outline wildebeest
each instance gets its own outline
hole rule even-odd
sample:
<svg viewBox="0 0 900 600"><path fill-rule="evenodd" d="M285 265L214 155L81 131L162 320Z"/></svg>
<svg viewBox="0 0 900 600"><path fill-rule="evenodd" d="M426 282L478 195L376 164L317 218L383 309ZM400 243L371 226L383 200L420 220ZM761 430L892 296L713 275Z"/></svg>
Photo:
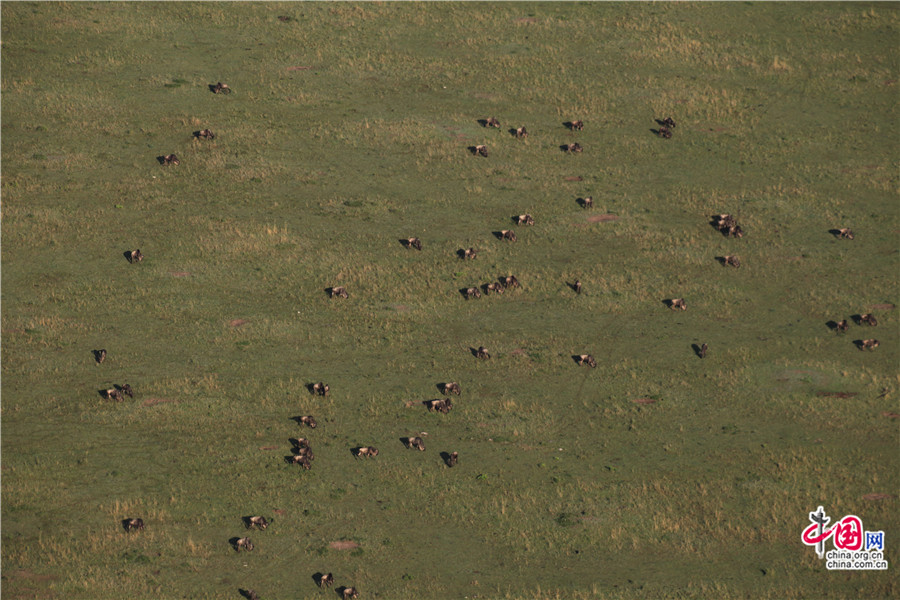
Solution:
<svg viewBox="0 0 900 600"><path fill-rule="evenodd" d="M515 233L511 230L502 230L498 233L500 233L500 239L507 240L513 242L517 242L517 237Z"/></svg>
<svg viewBox="0 0 900 600"><path fill-rule="evenodd" d="M519 215L514 218L517 224L522 225L533 226L535 222L533 217L529 214L522 214L524 215Z"/></svg>
<svg viewBox="0 0 900 600"><path fill-rule="evenodd" d="M859 346L860 350L866 350L864 349L872 350L880 345L878 339L866 339L861 342Z"/></svg>
<svg viewBox="0 0 900 600"><path fill-rule="evenodd" d="M425 447L424 443L421 437L416 436L412 437L406 438L405 445L410 449L416 449L420 451L424 451Z"/></svg>
<svg viewBox="0 0 900 600"><path fill-rule="evenodd" d="M484 284L485 294L489 295L490 293L494 293L501 294L504 292L504 288L502 284L495 282L491 282Z"/></svg>
<svg viewBox="0 0 900 600"><path fill-rule="evenodd" d="M268 527L269 523L265 517L261 516L251 516L246 519L245 523L248 530L254 528L264 530Z"/></svg>
<svg viewBox="0 0 900 600"><path fill-rule="evenodd" d="M711 224L724 235L727 237L731 236L741 238L743 234L742 228L738 224L735 218L729 214L712 215Z"/></svg>
<svg viewBox="0 0 900 600"><path fill-rule="evenodd" d="M194 137L201 139L214 139L216 134L209 129L205 129L199 131L193 132Z"/></svg>
<svg viewBox="0 0 900 600"><path fill-rule="evenodd" d="M448 467L452 467L456 465L458 461L458 452L454 452L450 454L449 455L445 461Z"/></svg>
<svg viewBox="0 0 900 600"><path fill-rule="evenodd" d="M331 298L339 297L344 298L348 298L348 294L344 286L337 286L336 287L332 287L328 289L329 294Z"/></svg>
<svg viewBox="0 0 900 600"><path fill-rule="evenodd" d="M473 247L468 249L461 249L457 252L459 256L464 259L473 259L477 258L477 252Z"/></svg>
<svg viewBox="0 0 900 600"><path fill-rule="evenodd" d="M658 130L658 135L663 138L668 139L672 137L672 130L665 126L660 126Z"/></svg>
<svg viewBox="0 0 900 600"><path fill-rule="evenodd" d="M98 364L102 364L106 358L108 352L104 349L99 350L93 350L95 360Z"/></svg>
<svg viewBox="0 0 900 600"><path fill-rule="evenodd" d="M838 239L847 239L852 240L854 239L854 235L851 229L847 228L842 228L837 230L838 234Z"/></svg>
<svg viewBox="0 0 900 600"><path fill-rule="evenodd" d="M334 579L333 575L329 571L329 573L319 576L317 583L319 587L329 587L333 585Z"/></svg>
<svg viewBox="0 0 900 600"><path fill-rule="evenodd" d="M519 282L515 276L511 275L510 276L502 277L498 280L507 288L519 288Z"/></svg>
<svg viewBox="0 0 900 600"><path fill-rule="evenodd" d="M707 343L703 343L700 347L699 356L701 358L705 358L708 348L708 347Z"/></svg>
<svg viewBox="0 0 900 600"><path fill-rule="evenodd" d="M317 426L317 423L314 417L310 415L305 415L307 416L302 416L297 419L298 423L305 425L314 430Z"/></svg>
<svg viewBox="0 0 900 600"><path fill-rule="evenodd" d="M143 255L140 249L136 249L129 252L128 257L130 263L141 262L143 259Z"/></svg>
<svg viewBox="0 0 900 600"><path fill-rule="evenodd" d="M525 138L528 134L526 129L524 126L517 128L514 133L515 137L519 139Z"/></svg>
<svg viewBox="0 0 900 600"><path fill-rule="evenodd" d="M310 445L308 439L304 438L289 438L290 443L299 450L309 449Z"/></svg>
<svg viewBox="0 0 900 600"><path fill-rule="evenodd" d="M312 392L317 395L323 396L327 396L330 390L330 386L323 382L319 382L312 385Z"/></svg>
<svg viewBox="0 0 900 600"><path fill-rule="evenodd" d="M490 359L490 355L488 351L484 346L480 346L476 352L476 356L477 358L487 360L485 359Z"/></svg>
<svg viewBox="0 0 900 600"><path fill-rule="evenodd" d="M213 93L220 93L227 94L231 93L231 89L228 85L221 82L217 82L214 86L211 86Z"/></svg>
<svg viewBox="0 0 900 600"><path fill-rule="evenodd" d="M126 383L120 388L119 388L121 392L127 395L133 399L134 395L132 387L127 383Z"/></svg>
<svg viewBox="0 0 900 600"><path fill-rule="evenodd" d="M124 400L122 393L118 388L115 387L103 390L102 394L105 398L113 400L120 402Z"/></svg>
<svg viewBox="0 0 900 600"><path fill-rule="evenodd" d="M420 240L416 237L412 237L405 240L404 245L409 249L413 248L422 251L422 244Z"/></svg>
<svg viewBox="0 0 900 600"><path fill-rule="evenodd" d="M667 128L674 129L676 125L675 121L671 117L667 117L663 120L658 120L657 118L657 123L662 126L669 127Z"/></svg>
<svg viewBox="0 0 900 600"><path fill-rule="evenodd" d="M864 323L870 326L877 326L877 320L875 316L869 313L860 316L860 324Z"/></svg>
<svg viewBox="0 0 900 600"><path fill-rule="evenodd" d="M123 526L126 531L143 531L145 526L143 520L140 518L130 518L123 521Z"/></svg>
<svg viewBox="0 0 900 600"><path fill-rule="evenodd" d="M579 153L583 152L583 147L578 143L571 143L564 146L566 153Z"/></svg>
<svg viewBox="0 0 900 600"><path fill-rule="evenodd" d="M311 460L309 456L305 454L292 455L294 456L285 457L285 461L289 464L296 464L301 465L304 469L309 470L311 469Z"/></svg>
<svg viewBox="0 0 900 600"><path fill-rule="evenodd" d="M593 208L593 197L589 196L582 199L582 205L584 209Z"/></svg>
<svg viewBox="0 0 900 600"><path fill-rule="evenodd" d="M373 447L360 447L356 449L356 457L373 457L377 456L379 452L377 448Z"/></svg>
<svg viewBox="0 0 900 600"><path fill-rule="evenodd" d="M259 600L259 597L255 591L251 589L245 590L240 590L240 593L248 600Z"/></svg>
<svg viewBox="0 0 900 600"><path fill-rule="evenodd" d="M580 294L582 290L582 283L578 280L576 279L573 285L572 284L573 289L576 293Z"/></svg>
<svg viewBox="0 0 900 600"><path fill-rule="evenodd" d="M163 166L175 165L179 165L180 161L176 154L168 154L162 156L160 161Z"/></svg>
<svg viewBox="0 0 900 600"><path fill-rule="evenodd" d="M455 382L447 382L439 385L439 388L442 394L447 395L451 394L460 395L461 391L459 384Z"/></svg>
<svg viewBox="0 0 900 600"><path fill-rule="evenodd" d="M465 297L467 300L473 298L477 299L481 297L481 291L476 287L470 287L465 289Z"/></svg>
<svg viewBox="0 0 900 600"><path fill-rule="evenodd" d="M728 255L723 257L723 264L729 266L735 267L736 268L740 267L740 261L738 257L733 255Z"/></svg>
<svg viewBox="0 0 900 600"><path fill-rule="evenodd" d="M568 123L569 128L572 130L579 130L577 131L583 130L584 125L582 120L573 120Z"/></svg>
<svg viewBox="0 0 900 600"><path fill-rule="evenodd" d="M839 333L845 333L849 330L849 326L848 321L845 319L840 321L835 324L835 330Z"/></svg>
<svg viewBox="0 0 900 600"><path fill-rule="evenodd" d="M493 117L488 118L484 120L484 127L499 128L500 124L499 120Z"/></svg>
<svg viewBox="0 0 900 600"><path fill-rule="evenodd" d="M488 157L488 150L486 145L475 145L473 152L476 156Z"/></svg>
<svg viewBox="0 0 900 600"><path fill-rule="evenodd" d="M436 399L424 401L423 402L430 412L439 412L446 415L452 408L452 401L448 398L445 399Z"/></svg>
<svg viewBox="0 0 900 600"><path fill-rule="evenodd" d="M666 301L670 309L675 310L679 309L686 310L686 301L682 298L675 298Z"/></svg>
<svg viewBox="0 0 900 600"><path fill-rule="evenodd" d="M247 551L252 551L254 547L252 541L247 536L242 538L238 538L234 543L234 547L236 551L244 550Z"/></svg>
<svg viewBox="0 0 900 600"><path fill-rule="evenodd" d="M597 364L593 356L589 354L584 354L582 355L578 355L577 360L577 364L582 365L586 364L592 368L596 368Z"/></svg>
<svg viewBox="0 0 900 600"><path fill-rule="evenodd" d="M357 599L359 596L358 592L355 587L345 587L342 592L342 596L343 600L348 600Z"/></svg>

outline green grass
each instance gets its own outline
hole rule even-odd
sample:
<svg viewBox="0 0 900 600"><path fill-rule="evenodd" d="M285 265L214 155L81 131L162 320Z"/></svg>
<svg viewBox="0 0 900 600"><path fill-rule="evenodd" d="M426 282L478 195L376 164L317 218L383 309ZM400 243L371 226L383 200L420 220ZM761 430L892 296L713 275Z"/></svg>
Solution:
<svg viewBox="0 0 900 600"><path fill-rule="evenodd" d="M319 3L15 3L2 5L2 545L3 592L8 598L239 598L238 589L255 589L262 599L336 597L315 588L313 573L334 572L336 586L355 585L363 598L887 598L896 595L898 460L898 409L897 10L895 4ZM820 503L834 519L855 513L869 530L885 530L888 572L828 572L799 536ZM228 542L252 513L275 519L251 553L234 553ZM516 274L522 288L466 302L458 289ZM447 416L424 411L441 381L459 381L463 391ZM282 462L294 436L308 436L317 454L311 472ZM835 336L826 322L874 311L880 325ZM741 239L725 239L708 224L710 214L735 213L747 234ZM121 404L103 400L97 390L128 381L137 395ZM427 431L425 453L405 450L398 438ZM672 140L649 131L666 115L678 121ZM379 457L356 460L349 448L375 444ZM126 535L120 520L140 516L146 531ZM290 416L315 414L319 428L300 430ZM875 352L858 352L852 341L872 337L882 342ZM578 368L571 355L593 353L598 369ZM499 242L490 232L514 227L518 243ZM669 312L662 299L685 297L688 311ZM313 397L305 385L328 381L330 397ZM330 300L323 289L346 285L350 298ZM828 230L851 226L856 240L839 241ZM515 227L510 216L532 213L535 227ZM404 250L398 239L419 236L423 251ZM714 258L739 255L741 269L724 268ZM479 363L468 350L488 346L493 359ZM474 158L466 148L486 142L490 158ZM129 265L122 252L141 248L145 261ZM445 468L440 452L460 452L458 466ZM586 150L570 157L558 147L574 140ZM156 156L178 154L180 166L161 167ZM480 257L462 262L455 251L475 246ZM216 140L193 140L191 132L209 127ZM230 96L209 93L218 80L234 89ZM690 347L705 341L710 355L700 361ZM522 124L530 137L518 141L506 131ZM338 540L356 540L357 550L332 549ZM91 349L109 351L105 364L95 365ZM595 208L585 212L575 201L593 195ZM499 117L499 132L476 121ZM585 285L578 296L566 284L577 278ZM596 223L587 217L606 213L618 220ZM583 118L581 133L562 125Z"/></svg>

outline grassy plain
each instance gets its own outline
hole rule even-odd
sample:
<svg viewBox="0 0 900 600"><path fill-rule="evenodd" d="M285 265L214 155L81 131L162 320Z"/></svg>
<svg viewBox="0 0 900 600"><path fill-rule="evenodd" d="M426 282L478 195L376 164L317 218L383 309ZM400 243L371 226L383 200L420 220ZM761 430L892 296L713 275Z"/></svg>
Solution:
<svg viewBox="0 0 900 600"><path fill-rule="evenodd" d="M240 598L239 589L255 589L262 599L337 597L317 589L311 575L329 571L366 598L889 598L897 595L898 490L898 17L896 4L316 3L6 3L2 5L2 581L3 598ZM868 529L885 530L889 571L831 572L799 540L809 512L821 504L833 518L856 513ZM275 517L251 553L236 554L227 543L250 513ZM511 273L522 288L466 302L457 290ZM440 381L459 381L463 391L448 416L424 412ZM310 438L317 458L309 473L282 462L298 434ZM826 322L874 311L880 325L835 335ZM709 214L735 213L747 235L725 239L708 224ZM538 221L511 245L491 236L526 211ZM101 399L96 390L128 381L138 393L121 404ZM679 123L669 141L654 136L655 119L671 115ZM427 431L425 453L405 450L397 438ZM329 398L312 397L304 386L319 379L332 385ZM320 427L301 431L289 417L314 413ZM375 444L379 457L356 461L349 448ZM125 535L120 519L141 516L148 527ZM875 352L859 352L852 341L872 336L882 343ZM599 368L577 367L570 356L589 351ZM660 301L684 296L689 310L672 313ZM155 157L172 152L182 159L178 167L161 167ZM346 285L348 300L329 300L323 289ZM742 268L724 268L714 258L737 253ZM851 226L856 239L840 242L828 231ZM438 454L457 450L461 461L448 470ZM421 253L397 243L409 235L422 238ZM147 257L133 266L121 254L135 247ZM214 141L194 141L190 132L210 127ZM558 146L574 140L586 151L568 156ZM460 261L456 250L477 247L478 260ZM485 160L465 150L483 142L491 149ZM492 350L488 363L469 354L481 344ZM231 85L230 96L209 93L217 80ZM531 135L516 141L506 130L521 124ZM501 119L500 131L478 125L488 115ZM330 548L340 539L358 542L355 551ZM711 350L703 361L690 348L704 341ZM576 199L591 195L596 209L582 210ZM110 352L102 366L90 354L100 347ZM577 277L585 286L580 296L566 285ZM562 125L583 118L581 133Z"/></svg>

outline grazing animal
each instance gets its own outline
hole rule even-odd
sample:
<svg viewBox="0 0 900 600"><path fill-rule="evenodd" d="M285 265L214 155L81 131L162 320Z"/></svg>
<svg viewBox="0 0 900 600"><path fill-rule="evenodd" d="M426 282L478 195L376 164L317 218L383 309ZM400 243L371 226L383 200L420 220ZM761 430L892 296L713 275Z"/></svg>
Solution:
<svg viewBox="0 0 900 600"><path fill-rule="evenodd" d="M584 365L586 364L592 368L596 368L597 364L595 359L589 353L584 355L579 355L577 362L580 365Z"/></svg>
<svg viewBox="0 0 900 600"><path fill-rule="evenodd" d="M338 286L336 287L331 287L329 293L331 298L339 297L344 298L348 298L348 294L344 286Z"/></svg>
<svg viewBox="0 0 900 600"><path fill-rule="evenodd" d="M736 219L732 215L726 214L721 214L719 215L713 215L711 224L718 229L721 233L727 237L730 236L741 238L743 236L743 232L741 228L737 223Z"/></svg>
<svg viewBox="0 0 900 600"><path fill-rule="evenodd" d="M135 249L129 253L128 258L130 263L141 262L143 259L143 255L139 249Z"/></svg>
<svg viewBox="0 0 900 600"><path fill-rule="evenodd" d="M361 447L357 449L356 454L357 457L373 457L377 456L379 452L377 448L373 447Z"/></svg>
<svg viewBox="0 0 900 600"><path fill-rule="evenodd" d="M298 421L300 424L307 425L309 428L314 429L317 427L317 423L314 417L310 415L301 416Z"/></svg>
<svg viewBox="0 0 900 600"><path fill-rule="evenodd" d="M864 323L870 326L877 326L877 320L875 316L871 314L867 313L860 316L860 324Z"/></svg>
<svg viewBox="0 0 900 600"><path fill-rule="evenodd" d="M474 154L477 156L488 157L488 150L486 145L477 145L474 150Z"/></svg>
<svg viewBox="0 0 900 600"><path fill-rule="evenodd" d="M259 600L259 598L257 594L254 590L250 589L247 590L242 592L246 599L249 600Z"/></svg>
<svg viewBox="0 0 900 600"><path fill-rule="evenodd" d="M590 196L583 198L583 208L587 209L589 208L593 208L593 198Z"/></svg>
<svg viewBox="0 0 900 600"><path fill-rule="evenodd" d="M218 83L213 87L213 92L217 94L219 93L228 94L232 91L230 87L226 84L220 82L216 82Z"/></svg>
<svg viewBox="0 0 900 600"><path fill-rule="evenodd" d="M406 244L407 248L414 248L420 251L422 250L422 245L419 239L415 237L411 237L406 240Z"/></svg>
<svg viewBox="0 0 900 600"><path fill-rule="evenodd" d="M861 341L863 342L860 345L860 351L865 349L872 350L879 346L879 341L876 339L869 339Z"/></svg>
<svg viewBox="0 0 900 600"><path fill-rule="evenodd" d="M308 439L304 438L290 438L289 440L292 444L295 447L299 450L309 449L310 445Z"/></svg>
<svg viewBox="0 0 900 600"><path fill-rule="evenodd" d="M740 261L738 257L732 255L728 255L724 257L723 264L729 266L737 268L741 267L740 266Z"/></svg>
<svg viewBox="0 0 900 600"><path fill-rule="evenodd" d="M658 130L658 135L664 139L668 139L672 137L673 133L668 127L664 126L660 126Z"/></svg>
<svg viewBox="0 0 900 600"><path fill-rule="evenodd" d="M176 166L180 164L180 160L178 159L177 155L173 154L169 154L163 156L161 161L163 166L176 165Z"/></svg>
<svg viewBox="0 0 900 600"><path fill-rule="evenodd" d="M95 350L93 351L95 359L98 364L102 364L106 358L108 352L104 349L99 350Z"/></svg>
<svg viewBox="0 0 900 600"><path fill-rule="evenodd" d="M121 391L115 387L105 390L103 393L104 397L108 399L115 400L119 402L123 401L124 399Z"/></svg>
<svg viewBox="0 0 900 600"><path fill-rule="evenodd" d="M318 582L319 587L328 587L332 586L334 582L334 578L331 572L321 576Z"/></svg>
<svg viewBox="0 0 900 600"><path fill-rule="evenodd" d="M473 259L477 258L477 252L474 248L465 249L460 251L463 259Z"/></svg>
<svg viewBox="0 0 900 600"><path fill-rule="evenodd" d="M448 398L446 399L437 399L425 401L423 402L430 412L439 412L446 415L452 408L452 401Z"/></svg>
<svg viewBox="0 0 900 600"><path fill-rule="evenodd" d="M847 319L839 321L836 325L835 330L839 333L846 333L849 329L849 325Z"/></svg>
<svg viewBox="0 0 900 600"><path fill-rule="evenodd" d="M566 152L571 153L579 153L583 152L583 147L578 143L572 143L565 146Z"/></svg>
<svg viewBox="0 0 900 600"><path fill-rule="evenodd" d="M582 284L579 280L575 280L574 285L573 283L573 288L576 293L580 294L582 290Z"/></svg>
<svg viewBox="0 0 900 600"><path fill-rule="evenodd" d="M482 346L480 347L479 347L476 353L477 358L485 360L490 359L490 355L487 349L483 346Z"/></svg>
<svg viewBox="0 0 900 600"><path fill-rule="evenodd" d="M677 126L674 120L670 117L666 117L663 121L657 121L661 124L660 125L673 129Z"/></svg>
<svg viewBox="0 0 900 600"><path fill-rule="evenodd" d="M516 217L517 224L522 225L533 226L535 222L532 216L528 214L524 214Z"/></svg>
<svg viewBox="0 0 900 600"><path fill-rule="evenodd" d="M484 125L485 127L498 128L501 126L499 120L493 117L491 117L486 119Z"/></svg>
<svg viewBox="0 0 900 600"><path fill-rule="evenodd" d="M854 239L854 235L851 229L847 228L842 228L838 230L838 239L847 239L852 240Z"/></svg>
<svg viewBox="0 0 900 600"><path fill-rule="evenodd" d="M247 537L243 537L236 540L234 544L236 552L242 550L248 551L253 551L254 546L251 540Z"/></svg>
<svg viewBox="0 0 900 600"><path fill-rule="evenodd" d="M490 282L485 284L484 285L485 292L487 296L488 295L493 292L494 293L501 294L504 292L504 288L501 283Z"/></svg>
<svg viewBox="0 0 900 600"><path fill-rule="evenodd" d="M345 587L342 592L342 596L343 600L350 600L357 599L359 596L358 592L355 587Z"/></svg>
<svg viewBox="0 0 900 600"><path fill-rule="evenodd" d="M261 516L251 516L247 521L247 529L255 528L265 530L269 525L268 521L265 517Z"/></svg>
<svg viewBox="0 0 900 600"><path fill-rule="evenodd" d="M124 529L129 532L134 530L143 531L145 526L143 520L140 518L133 518L124 520Z"/></svg>
<svg viewBox="0 0 900 600"><path fill-rule="evenodd" d="M132 387L127 383L125 383L120 389L121 392L127 395L133 399L134 395Z"/></svg>
<svg viewBox="0 0 900 600"><path fill-rule="evenodd" d="M517 242L517 237L515 233L511 230L500 230L501 239L506 240L513 242Z"/></svg>
<svg viewBox="0 0 900 600"><path fill-rule="evenodd" d="M519 283L516 277L512 275L505 277L501 278L500 280L506 288L519 288Z"/></svg>
<svg viewBox="0 0 900 600"><path fill-rule="evenodd" d="M473 298L477 299L481 297L481 293L477 287L470 287L465 289L465 297L467 300Z"/></svg>
<svg viewBox="0 0 900 600"><path fill-rule="evenodd" d="M295 455L290 457L286 457L285 460L288 464L296 464L301 465L304 469L309 470L311 469L311 461L310 457L304 454L305 455Z"/></svg>
<svg viewBox="0 0 900 600"><path fill-rule="evenodd" d="M668 301L670 309L675 310L679 309L686 310L686 304L684 298L676 298Z"/></svg>
<svg viewBox="0 0 900 600"><path fill-rule="evenodd" d="M700 348L699 355L701 359L706 357L706 354L708 349L708 345L705 343L703 343Z"/></svg>
<svg viewBox="0 0 900 600"><path fill-rule="evenodd" d="M330 390L330 387L327 383L320 382L313 384L312 389L314 394L323 396L327 396Z"/></svg>
<svg viewBox="0 0 900 600"><path fill-rule="evenodd" d="M452 467L456 465L458 461L458 452L453 452L447 457L446 462L447 466L452 468Z"/></svg>
<svg viewBox="0 0 900 600"><path fill-rule="evenodd" d="M521 139L527 137L528 134L526 128L524 126L517 128L515 131L515 136L517 139Z"/></svg>
<svg viewBox="0 0 900 600"><path fill-rule="evenodd" d="M580 131L583 130L584 126L583 121L579 120L575 120L570 122L570 127L572 130L576 130Z"/></svg>
<svg viewBox="0 0 900 600"><path fill-rule="evenodd" d="M408 449L416 449L420 451L424 451L425 447L424 443L421 437L416 436L407 438L406 444Z"/></svg>
<svg viewBox="0 0 900 600"><path fill-rule="evenodd" d="M461 391L459 384L455 382L449 382L447 383L442 383L440 386L440 390L442 394L447 395L451 394L460 395Z"/></svg>
<svg viewBox="0 0 900 600"><path fill-rule="evenodd" d="M216 134L209 129L205 129L195 132L194 131L194 136L199 139L214 139Z"/></svg>

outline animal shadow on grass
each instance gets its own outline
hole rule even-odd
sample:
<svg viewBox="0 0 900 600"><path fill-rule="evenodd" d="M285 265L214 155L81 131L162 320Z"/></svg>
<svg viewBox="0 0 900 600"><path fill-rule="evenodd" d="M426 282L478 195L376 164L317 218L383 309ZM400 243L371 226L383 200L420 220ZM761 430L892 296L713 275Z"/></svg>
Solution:
<svg viewBox="0 0 900 600"><path fill-rule="evenodd" d="M582 359L580 355L571 355L571 357L576 364L581 365L582 363Z"/></svg>
<svg viewBox="0 0 900 600"><path fill-rule="evenodd" d="M674 305L674 301L671 299L665 299L661 301L665 306L671 309L672 309Z"/></svg>
<svg viewBox="0 0 900 600"><path fill-rule="evenodd" d="M858 339L853 341L853 344L858 348L856 349L863 350L864 348L864 340Z"/></svg>
<svg viewBox="0 0 900 600"><path fill-rule="evenodd" d="M306 383L306 387L310 394L314 394L316 393L315 384L314 382ZM299 417L295 417L295 419L299 419Z"/></svg>
<svg viewBox="0 0 900 600"><path fill-rule="evenodd" d="M133 251L126 251L122 253L125 258L129 263L133 263L132 252Z"/></svg>
<svg viewBox="0 0 900 600"><path fill-rule="evenodd" d="M829 320L831 321L826 322L826 326L831 330L833 331L837 331L839 323L833 320Z"/></svg>
<svg viewBox="0 0 900 600"><path fill-rule="evenodd" d="M512 128L508 129L508 132L511 136L516 137L517 135L517 129L515 128Z"/></svg>
<svg viewBox="0 0 900 600"><path fill-rule="evenodd" d="M727 266L727 262L726 257L722 256L716 256L715 259L718 262L723 266Z"/></svg>
<svg viewBox="0 0 900 600"><path fill-rule="evenodd" d="M853 322L857 325L862 325L863 323L861 314L855 314L850 316Z"/></svg>
<svg viewBox="0 0 900 600"><path fill-rule="evenodd" d="M105 360L106 356L106 350L105 349L101 350L92 350L94 357L95 361L99 364Z"/></svg>
<svg viewBox="0 0 900 600"><path fill-rule="evenodd" d="M440 456L443 461L447 467L453 467L456 463L452 454L444 451L440 452Z"/></svg>
<svg viewBox="0 0 900 600"><path fill-rule="evenodd" d="M242 516L241 519L246 529L250 529L253 524L251 520L252 519L252 515L250 516Z"/></svg>
<svg viewBox="0 0 900 600"><path fill-rule="evenodd" d="M585 209L593 206L592 202L589 203L586 198L580 197L576 199L576 201L581 208Z"/></svg>
<svg viewBox="0 0 900 600"><path fill-rule="evenodd" d="M479 358L479 350L475 348L471 347L469 347L469 352L474 356L472 357Z"/></svg>
<svg viewBox="0 0 900 600"><path fill-rule="evenodd" d="M333 576L329 579L327 574L321 572L317 572L312 575L313 582L320 588L329 587L333 582Z"/></svg>
<svg viewBox="0 0 900 600"><path fill-rule="evenodd" d="M498 240L502 240L504 239L504 235L502 231L492 231L492 233Z"/></svg>
<svg viewBox="0 0 900 600"><path fill-rule="evenodd" d="M842 231L839 229L831 229L827 232L838 238L840 238Z"/></svg>
<svg viewBox="0 0 900 600"><path fill-rule="evenodd" d="M483 127L487 127L488 125L488 120L486 119L478 119L477 122Z"/></svg>
<svg viewBox="0 0 900 600"><path fill-rule="evenodd" d="M700 358L705 358L705 353L702 347L695 343L691 345L692 349L697 357Z"/></svg>
<svg viewBox="0 0 900 600"><path fill-rule="evenodd" d="M581 294L581 286L577 284L579 283L577 281L570 284L567 280L566 285L570 288L577 293Z"/></svg>
<svg viewBox="0 0 900 600"><path fill-rule="evenodd" d="M463 287L458 289L459 293L461 294L463 298L467 300L469 299L468 288Z"/></svg>
<svg viewBox="0 0 900 600"><path fill-rule="evenodd" d="M468 146L467 148L470 153L477 156L479 152L479 151L477 146Z"/></svg>
<svg viewBox="0 0 900 600"><path fill-rule="evenodd" d="M132 519L128 518L121 520L121 522L122 528L126 531L130 531L131 529L131 523Z"/></svg>
<svg viewBox="0 0 900 600"><path fill-rule="evenodd" d="M238 541L242 539L241 537L236 536L229 539L229 543L235 551L240 551L241 548L238 545Z"/></svg>

